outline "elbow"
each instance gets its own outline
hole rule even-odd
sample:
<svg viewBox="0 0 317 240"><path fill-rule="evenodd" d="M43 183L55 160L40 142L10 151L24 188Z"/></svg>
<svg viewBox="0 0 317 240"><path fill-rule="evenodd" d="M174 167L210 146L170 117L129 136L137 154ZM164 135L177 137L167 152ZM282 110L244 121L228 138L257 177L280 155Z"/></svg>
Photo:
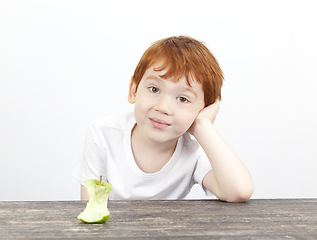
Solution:
<svg viewBox="0 0 317 240"><path fill-rule="evenodd" d="M236 186L235 190L233 191L232 198L229 199L229 202L245 202L249 200L252 196L254 191L254 184L252 178L250 178L246 181L240 182L240 184Z"/></svg>
<svg viewBox="0 0 317 240"><path fill-rule="evenodd" d="M245 202L249 200L252 196L254 191L254 188L253 183L249 185L251 186L246 186L237 191L234 195L234 198L230 200L232 201L230 202Z"/></svg>
<svg viewBox="0 0 317 240"><path fill-rule="evenodd" d="M249 200L253 194L253 190L247 190L249 191L244 190L246 191L241 191L240 193L236 194L236 196L234 198L230 199L229 203L230 202L245 202Z"/></svg>
<svg viewBox="0 0 317 240"><path fill-rule="evenodd" d="M254 188L253 183L248 186L245 186L238 189L236 189L230 192L227 196L222 199L219 200L221 200L229 202L245 202L249 200L252 196L254 191Z"/></svg>

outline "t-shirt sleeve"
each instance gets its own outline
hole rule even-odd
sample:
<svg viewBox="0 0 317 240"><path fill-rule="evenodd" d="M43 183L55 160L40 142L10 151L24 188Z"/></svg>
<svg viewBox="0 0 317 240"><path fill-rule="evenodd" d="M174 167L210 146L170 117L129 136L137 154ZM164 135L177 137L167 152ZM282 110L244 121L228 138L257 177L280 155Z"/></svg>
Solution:
<svg viewBox="0 0 317 240"><path fill-rule="evenodd" d="M214 196L214 194L210 192L207 188L204 187L202 183L203 179L210 170L212 170L212 168L209 160L207 156L201 147L200 147L198 152L199 154L196 167L194 174L194 178L195 184L199 184L203 189L204 190L206 195L209 196Z"/></svg>
<svg viewBox="0 0 317 240"><path fill-rule="evenodd" d="M99 179L102 175L104 180L107 178L106 173L106 163L105 152L104 154L105 149L103 145L102 135L99 129L91 125L86 135L83 153L81 158L78 162L72 174L81 184L88 179Z"/></svg>

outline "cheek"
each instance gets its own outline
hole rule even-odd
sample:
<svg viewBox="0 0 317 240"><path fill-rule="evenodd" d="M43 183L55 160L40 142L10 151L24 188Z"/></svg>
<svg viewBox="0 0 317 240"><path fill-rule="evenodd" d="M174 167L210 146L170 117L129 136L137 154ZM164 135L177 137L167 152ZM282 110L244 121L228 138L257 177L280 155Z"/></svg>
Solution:
<svg viewBox="0 0 317 240"><path fill-rule="evenodd" d="M184 128L188 128L192 125L200 111L203 109L203 105L201 108L200 106L191 109L187 111L182 111L182 115L179 119L179 121Z"/></svg>
<svg viewBox="0 0 317 240"><path fill-rule="evenodd" d="M134 105L134 109L135 115L139 117L140 118L144 117L151 107L151 105L150 101L146 100L143 97L142 99L142 95L138 95L140 96L137 96L136 101Z"/></svg>
<svg viewBox="0 0 317 240"><path fill-rule="evenodd" d="M197 114L193 114L193 112L189 112L191 113L185 114L179 119L179 125L181 128L186 130L186 131L190 128L196 117L198 113Z"/></svg>
<svg viewBox="0 0 317 240"><path fill-rule="evenodd" d="M142 104L138 104L138 102L136 102L134 106L134 111L136 118L144 115L143 112L144 112Z"/></svg>

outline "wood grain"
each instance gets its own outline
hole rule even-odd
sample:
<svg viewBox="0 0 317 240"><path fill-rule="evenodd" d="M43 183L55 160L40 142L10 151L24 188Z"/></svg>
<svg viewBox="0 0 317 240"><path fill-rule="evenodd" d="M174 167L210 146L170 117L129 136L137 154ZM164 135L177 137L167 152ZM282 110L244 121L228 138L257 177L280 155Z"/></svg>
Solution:
<svg viewBox="0 0 317 240"><path fill-rule="evenodd" d="M0 202L0 239L106 239L119 239L123 238L136 239L267 239L317 239L317 199L280 199L278 200L250 200L245 203L229 203L213 200L159 201L109 201L109 209L111 216L108 222L104 224L84 224L75 217L85 209L86 201L9 202Z"/></svg>

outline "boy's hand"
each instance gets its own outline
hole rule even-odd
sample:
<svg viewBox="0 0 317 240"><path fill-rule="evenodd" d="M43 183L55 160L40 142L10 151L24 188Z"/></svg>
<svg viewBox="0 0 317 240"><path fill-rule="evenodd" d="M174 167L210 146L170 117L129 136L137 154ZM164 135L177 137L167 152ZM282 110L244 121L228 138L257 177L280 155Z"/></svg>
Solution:
<svg viewBox="0 0 317 240"><path fill-rule="evenodd" d="M194 135L196 127L197 127L198 123L202 121L206 121L206 120L212 123L213 124L220 109L220 101L219 99L215 99L217 100L212 104L202 109L197 116L192 125L188 130L190 134Z"/></svg>
<svg viewBox="0 0 317 240"><path fill-rule="evenodd" d="M219 99L215 99L217 100L212 104L206 107L200 111L194 122L194 123L204 118L205 118L209 119L213 124L215 120L218 113L219 113L220 107L220 101Z"/></svg>

